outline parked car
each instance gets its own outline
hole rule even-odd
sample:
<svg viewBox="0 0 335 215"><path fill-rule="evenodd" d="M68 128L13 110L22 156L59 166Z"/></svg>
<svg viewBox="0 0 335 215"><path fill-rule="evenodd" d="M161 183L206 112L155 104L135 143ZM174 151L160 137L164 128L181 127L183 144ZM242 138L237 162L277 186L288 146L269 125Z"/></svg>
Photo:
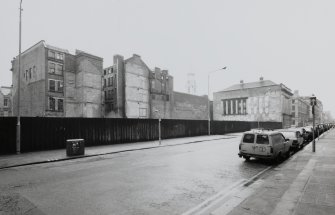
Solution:
<svg viewBox="0 0 335 215"><path fill-rule="evenodd" d="M291 150L293 151L297 151L297 150L302 148L304 143L304 139L302 135L301 135L299 131L293 130L278 130L285 138L289 140L291 146Z"/></svg>
<svg viewBox="0 0 335 215"><path fill-rule="evenodd" d="M305 126L304 128L306 132L305 137L306 137L305 139L306 141L304 142L309 142L313 140L313 135L314 129L313 131L313 126Z"/></svg>
<svg viewBox="0 0 335 215"><path fill-rule="evenodd" d="M303 142L308 142L308 134L307 136L306 131L304 127L297 127L293 128L293 127L286 130L298 131L299 132L301 137L303 138Z"/></svg>
<svg viewBox="0 0 335 215"><path fill-rule="evenodd" d="M290 150L291 146L288 140L285 140L285 137L281 133L276 131L262 130L254 130L252 131L248 131L243 133L239 147L239 151L238 156L244 158L248 161L251 157L256 158L263 159L276 160L280 160L289 156L290 154Z"/></svg>

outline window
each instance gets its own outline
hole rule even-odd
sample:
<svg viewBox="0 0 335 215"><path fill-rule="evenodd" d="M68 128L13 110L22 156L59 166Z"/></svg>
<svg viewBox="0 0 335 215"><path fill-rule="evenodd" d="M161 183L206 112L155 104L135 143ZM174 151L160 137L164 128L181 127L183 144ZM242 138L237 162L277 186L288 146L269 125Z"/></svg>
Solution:
<svg viewBox="0 0 335 215"><path fill-rule="evenodd" d="M49 62L49 73L55 73L55 63L53 63Z"/></svg>
<svg viewBox="0 0 335 215"><path fill-rule="evenodd" d="M254 141L255 135L253 134L245 134L243 138L243 143L254 143Z"/></svg>
<svg viewBox="0 0 335 215"><path fill-rule="evenodd" d="M49 79L49 91L54 92L63 92L63 81L59 80L57 80Z"/></svg>
<svg viewBox="0 0 335 215"><path fill-rule="evenodd" d="M237 114L240 114L238 115L242 114L242 110L241 112L242 108L242 100L237 100L238 104L237 102L238 109L237 110Z"/></svg>
<svg viewBox="0 0 335 215"><path fill-rule="evenodd" d="M222 114L225 115L225 101L224 100L220 101L222 102L222 110L223 110Z"/></svg>
<svg viewBox="0 0 335 215"><path fill-rule="evenodd" d="M275 135L274 135L271 137L273 145L279 144L284 142L285 139L284 138L282 134L277 134Z"/></svg>
<svg viewBox="0 0 335 215"><path fill-rule="evenodd" d="M295 110L295 106L293 104L292 109L293 110Z"/></svg>
<svg viewBox="0 0 335 215"><path fill-rule="evenodd" d="M106 79L104 77L104 85L102 86L106 87Z"/></svg>
<svg viewBox="0 0 335 215"><path fill-rule="evenodd" d="M53 58L55 58L55 52L54 51L50 51L49 49L48 56L48 57Z"/></svg>
<svg viewBox="0 0 335 215"><path fill-rule="evenodd" d="M259 144L269 144L269 139L268 135L257 135L256 143Z"/></svg>
<svg viewBox="0 0 335 215"><path fill-rule="evenodd" d="M105 101L108 100L108 96L107 91L104 91L104 95Z"/></svg>
<svg viewBox="0 0 335 215"><path fill-rule="evenodd" d="M54 111L58 111L63 112L64 108L64 100L61 98L49 97L49 110Z"/></svg>
<svg viewBox="0 0 335 215"><path fill-rule="evenodd" d="M33 78L32 77L32 70L33 69L29 68L29 79Z"/></svg>
<svg viewBox="0 0 335 215"><path fill-rule="evenodd" d="M36 66L33 66L33 78L37 79L35 78L37 78L36 75L37 75L36 72Z"/></svg>
<svg viewBox="0 0 335 215"><path fill-rule="evenodd" d="M292 104L296 103L295 102L294 98L293 100L292 98Z"/></svg>
<svg viewBox="0 0 335 215"><path fill-rule="evenodd" d="M63 60L64 56L62 53L56 53L56 59L61 60Z"/></svg>
<svg viewBox="0 0 335 215"><path fill-rule="evenodd" d="M246 103L246 99L244 99L243 102L243 113L241 114L247 114Z"/></svg>
<svg viewBox="0 0 335 215"><path fill-rule="evenodd" d="M8 98L4 98L4 107L8 107Z"/></svg>
<svg viewBox="0 0 335 215"><path fill-rule="evenodd" d="M55 110L56 108L55 109L55 105L56 101L55 103L55 98L51 97L49 97L49 110Z"/></svg>
<svg viewBox="0 0 335 215"><path fill-rule="evenodd" d="M59 92L63 92L63 81L57 81L57 91Z"/></svg>
<svg viewBox="0 0 335 215"><path fill-rule="evenodd" d="M226 99L222 100L223 115L242 115L247 114L246 107L246 102L247 98L239 98L237 99Z"/></svg>
<svg viewBox="0 0 335 215"><path fill-rule="evenodd" d="M62 112L63 110L63 99L58 99L57 106L57 110Z"/></svg>
<svg viewBox="0 0 335 215"><path fill-rule="evenodd" d="M63 73L63 65L59 64L56 65L56 70L55 74L62 75Z"/></svg>
<svg viewBox="0 0 335 215"><path fill-rule="evenodd" d="M55 82L57 81L53 80L49 80L49 91L55 92L56 90L56 86Z"/></svg>

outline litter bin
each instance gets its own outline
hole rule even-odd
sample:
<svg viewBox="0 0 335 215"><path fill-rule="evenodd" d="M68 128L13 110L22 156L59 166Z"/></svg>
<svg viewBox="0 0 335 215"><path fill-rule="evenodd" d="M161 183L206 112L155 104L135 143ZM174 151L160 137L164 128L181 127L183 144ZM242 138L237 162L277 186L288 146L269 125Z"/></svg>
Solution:
<svg viewBox="0 0 335 215"><path fill-rule="evenodd" d="M84 139L70 139L66 140L66 152L67 156L71 156L84 155L85 151Z"/></svg>

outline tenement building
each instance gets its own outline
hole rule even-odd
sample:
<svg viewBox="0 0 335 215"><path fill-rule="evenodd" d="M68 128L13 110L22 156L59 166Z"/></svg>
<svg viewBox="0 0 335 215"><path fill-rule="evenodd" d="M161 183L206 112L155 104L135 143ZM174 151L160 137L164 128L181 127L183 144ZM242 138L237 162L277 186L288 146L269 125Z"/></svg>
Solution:
<svg viewBox="0 0 335 215"><path fill-rule="evenodd" d="M7 116L12 116L12 89L13 88L9 87L2 86L0 89L0 117Z"/></svg>
<svg viewBox="0 0 335 215"><path fill-rule="evenodd" d="M101 80L103 69L103 59L99 57L77 50L74 55L69 53L68 50L48 45L43 40L21 53L21 58L20 81L19 78L19 69L18 56L12 60L13 100L13 109L14 115L17 115L19 110L21 116L39 116L62 117L103 117L102 104L102 84Z"/></svg>
<svg viewBox="0 0 335 215"><path fill-rule="evenodd" d="M242 81L238 84L229 87L219 92L214 92L213 109L213 116L214 120L224 121L234 121L275 122L281 122L284 127L290 127L292 123L291 109L292 109L292 91L283 84L277 84L269 80L264 80L261 78L258 82L245 83Z"/></svg>
<svg viewBox="0 0 335 215"><path fill-rule="evenodd" d="M113 59L113 65L104 69L104 75L103 79L104 87L104 107L106 117L144 118L182 119L207 119L208 108L207 105L207 97L197 96L173 91L173 77L169 74L168 70L162 70L157 67L150 69L139 55L135 54L131 57L124 60L123 56L119 55L115 55Z"/></svg>
<svg viewBox="0 0 335 215"><path fill-rule="evenodd" d="M139 55L135 54L127 59L120 55L115 55L113 59L113 65L103 69L103 58L82 51L76 50L75 54L71 54L68 50L52 46L41 41L24 51L21 56L20 80L18 57L12 60L12 73L13 87L12 92L13 98L12 107L14 115L28 116L65 117L97 117L120 118L154 118L177 119L206 119L208 111L207 104L207 97L190 95L173 91L173 78L168 71L159 68L151 69L146 65Z"/></svg>
<svg viewBox="0 0 335 215"><path fill-rule="evenodd" d="M309 121L310 109L310 103L307 101L302 98L304 97L299 96L299 93L296 89L292 98L292 126L299 127L305 126L311 123Z"/></svg>

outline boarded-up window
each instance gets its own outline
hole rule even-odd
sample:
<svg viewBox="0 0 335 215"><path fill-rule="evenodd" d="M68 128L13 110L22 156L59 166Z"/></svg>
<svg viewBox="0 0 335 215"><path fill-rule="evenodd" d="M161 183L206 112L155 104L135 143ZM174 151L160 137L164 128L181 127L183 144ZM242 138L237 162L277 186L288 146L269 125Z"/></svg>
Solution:
<svg viewBox="0 0 335 215"><path fill-rule="evenodd" d="M140 117L147 117L147 109L145 108L141 108L140 107L139 112Z"/></svg>

